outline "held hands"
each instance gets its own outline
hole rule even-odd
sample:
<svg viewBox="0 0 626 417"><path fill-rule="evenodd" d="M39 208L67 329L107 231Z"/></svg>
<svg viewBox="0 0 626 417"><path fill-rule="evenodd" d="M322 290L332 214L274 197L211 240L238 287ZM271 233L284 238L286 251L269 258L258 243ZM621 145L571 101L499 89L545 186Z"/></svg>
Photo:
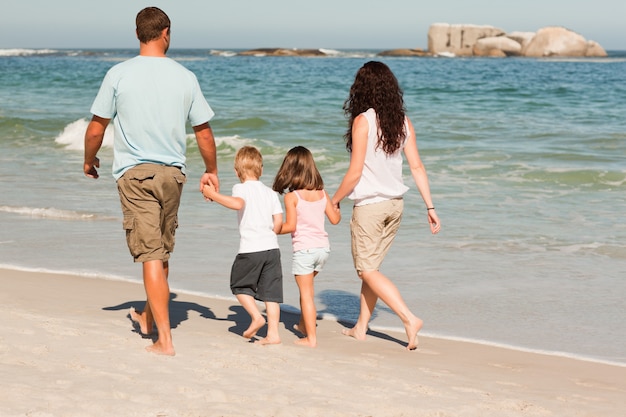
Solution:
<svg viewBox="0 0 626 417"><path fill-rule="evenodd" d="M199 190L200 190L207 201L213 201L209 195L214 195L215 193L219 193L219 180L216 174L210 173L205 172L202 176L200 180L200 186Z"/></svg>
<svg viewBox="0 0 626 417"><path fill-rule="evenodd" d="M98 156L93 158L95 159L91 162L84 162L84 172L85 176L96 179L100 177L96 169L100 167L99 160Z"/></svg>
<svg viewBox="0 0 626 417"><path fill-rule="evenodd" d="M201 190L203 195L207 201L213 201L213 198L218 192L213 182L209 180L208 184L204 184Z"/></svg>

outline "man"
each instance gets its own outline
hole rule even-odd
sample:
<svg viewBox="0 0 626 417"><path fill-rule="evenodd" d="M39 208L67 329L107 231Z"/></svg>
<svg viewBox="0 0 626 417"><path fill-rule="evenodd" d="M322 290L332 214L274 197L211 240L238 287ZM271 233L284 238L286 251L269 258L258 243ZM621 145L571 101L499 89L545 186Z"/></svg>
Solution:
<svg viewBox="0 0 626 417"><path fill-rule="evenodd" d="M152 333L154 323L158 332L158 340L146 350L159 354L174 355L169 316L168 260L174 247L174 238L181 193L185 181L186 121L191 123L206 170L200 181L200 190L208 183L218 186L215 140L209 122L214 113L201 92L196 76L184 67L166 56L170 41L170 20L163 11L155 7L147 7L138 13L136 19L136 32L140 45L138 56L114 66L108 71L91 108L92 118L85 135L84 172L87 177L98 178L99 160L97 156L109 121L113 119L115 129L113 175L117 182L124 219L127 243L134 261L143 263L143 279L147 297L145 309L140 313L131 309L131 319L137 323L144 334Z"/></svg>

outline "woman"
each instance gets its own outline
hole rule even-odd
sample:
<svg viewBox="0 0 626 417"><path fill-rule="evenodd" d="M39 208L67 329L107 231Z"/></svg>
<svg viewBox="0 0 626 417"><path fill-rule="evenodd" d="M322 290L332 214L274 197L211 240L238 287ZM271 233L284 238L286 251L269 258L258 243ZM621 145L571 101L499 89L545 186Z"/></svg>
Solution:
<svg viewBox="0 0 626 417"><path fill-rule="evenodd" d="M363 65L357 73L343 108L349 120L349 127L345 135L347 149L350 153L350 165L331 201L338 207L343 198L347 197L355 201L351 220L352 252L355 268L362 281L359 318L353 328L344 330L344 334L364 341L372 313L379 298L389 306L402 320L408 339L407 350L415 350L418 344L417 334L424 323L410 311L394 283L378 270L399 228L403 210L402 196L408 189L402 178L402 151L405 156L415 183L426 206L427 218L433 235L440 231L440 222L432 202L426 171L419 155L413 126L405 113L402 91L395 76L387 66L381 62L371 61Z"/></svg>

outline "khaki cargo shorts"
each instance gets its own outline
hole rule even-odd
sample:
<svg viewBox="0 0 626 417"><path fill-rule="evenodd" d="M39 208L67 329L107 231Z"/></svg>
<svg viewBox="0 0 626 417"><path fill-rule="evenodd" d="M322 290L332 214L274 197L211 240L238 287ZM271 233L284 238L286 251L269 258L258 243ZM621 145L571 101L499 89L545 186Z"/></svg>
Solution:
<svg viewBox="0 0 626 417"><path fill-rule="evenodd" d="M178 210L183 187L186 178L179 168L155 164L142 164L127 170L117 182L123 215L123 227L126 232L127 245L135 262L144 262L154 260L167 261L174 248L175 240L175 232L178 226Z"/></svg>
<svg viewBox="0 0 626 417"><path fill-rule="evenodd" d="M351 234L351 246L354 265L357 272L366 271L378 271L396 235L400 225L403 211L403 200L400 198L354 207L350 224Z"/></svg>

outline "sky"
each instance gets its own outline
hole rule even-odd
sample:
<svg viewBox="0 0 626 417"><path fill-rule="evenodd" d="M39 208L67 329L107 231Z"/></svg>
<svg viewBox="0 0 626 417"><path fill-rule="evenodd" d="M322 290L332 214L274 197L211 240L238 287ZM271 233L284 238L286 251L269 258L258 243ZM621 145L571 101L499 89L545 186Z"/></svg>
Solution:
<svg viewBox="0 0 626 417"><path fill-rule="evenodd" d="M563 26L581 35L588 40L594 40L607 50L626 50L626 0L528 0L522 1L480 0L429 0L318 0L310 1L288 0L171 0L167 1L111 0L97 2L85 0L3 0L0 16L0 49L19 48L136 48L138 44L134 32L134 20L138 11L147 6L158 6L168 14L172 22L172 48L240 49L271 48L384 49L407 48L427 48L427 36L430 25L436 23L492 25L507 32L520 31L534 32L545 26Z"/></svg>

